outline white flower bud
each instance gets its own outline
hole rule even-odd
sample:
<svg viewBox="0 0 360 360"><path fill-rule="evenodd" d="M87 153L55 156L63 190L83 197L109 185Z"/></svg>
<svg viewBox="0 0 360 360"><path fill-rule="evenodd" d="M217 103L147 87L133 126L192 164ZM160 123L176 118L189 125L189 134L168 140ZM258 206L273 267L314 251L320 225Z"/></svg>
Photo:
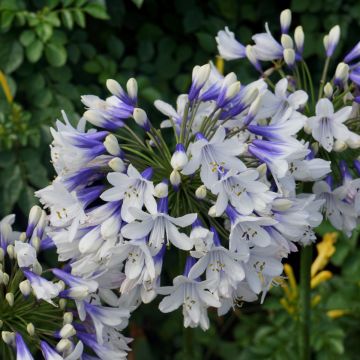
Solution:
<svg viewBox="0 0 360 360"><path fill-rule="evenodd" d="M149 121L146 113L143 109L139 108L135 108L133 112L133 117L136 123L147 131L149 130Z"/></svg>
<svg viewBox="0 0 360 360"><path fill-rule="evenodd" d="M354 149L358 149L360 146L360 136L356 135L354 136L352 136L346 140L346 144L349 148Z"/></svg>
<svg viewBox="0 0 360 360"><path fill-rule="evenodd" d="M28 323L26 328L28 333L30 336L34 336L35 332L35 328L33 324L32 323Z"/></svg>
<svg viewBox="0 0 360 360"><path fill-rule="evenodd" d="M9 255L10 259L14 259L16 255L15 253L14 246L10 244L11 245L8 245L6 250L8 255Z"/></svg>
<svg viewBox="0 0 360 360"><path fill-rule="evenodd" d="M257 98L259 94L259 90L256 88L254 88L246 92L243 98L242 102L246 105L253 103L256 98Z"/></svg>
<svg viewBox="0 0 360 360"><path fill-rule="evenodd" d="M67 300L63 298L59 300L59 307L62 311L63 310L66 308Z"/></svg>
<svg viewBox="0 0 360 360"><path fill-rule="evenodd" d="M168 186L165 182L161 182L154 187L154 191L153 195L158 198L162 198L168 196Z"/></svg>
<svg viewBox="0 0 360 360"><path fill-rule="evenodd" d="M76 331L72 324L65 324L60 331L59 334L61 338L66 339L75 335L76 333Z"/></svg>
<svg viewBox="0 0 360 360"><path fill-rule="evenodd" d="M19 288L21 292L24 296L29 296L31 292L31 286L29 280L25 280L21 282L20 281Z"/></svg>
<svg viewBox="0 0 360 360"><path fill-rule="evenodd" d="M4 259L4 251L1 247L0 249L0 261L1 263Z"/></svg>
<svg viewBox="0 0 360 360"><path fill-rule="evenodd" d="M256 54L252 46L251 45L247 45L245 49L246 55L249 61L255 66L256 66L257 62Z"/></svg>
<svg viewBox="0 0 360 360"><path fill-rule="evenodd" d="M34 273L38 274L36 275L41 275L42 273L42 268L41 264L37 261L33 264L33 269L32 269Z"/></svg>
<svg viewBox="0 0 360 360"><path fill-rule="evenodd" d="M284 198L282 199L276 199L273 201L272 208L273 209L277 211L285 211L289 209L293 204L294 203L290 200Z"/></svg>
<svg viewBox="0 0 360 360"><path fill-rule="evenodd" d="M171 165L174 170L182 170L184 167L188 162L188 158L186 154L184 146L181 144L177 144L176 146L176 150L173 154L171 160Z"/></svg>
<svg viewBox="0 0 360 360"><path fill-rule="evenodd" d="M325 86L324 87L324 93L327 98L331 98L333 94L333 88L331 84L332 83L327 82Z"/></svg>
<svg viewBox="0 0 360 360"><path fill-rule="evenodd" d="M14 304L14 294L11 292L10 292L6 294L5 297L5 298L11 308Z"/></svg>
<svg viewBox="0 0 360 360"><path fill-rule="evenodd" d="M134 78L130 78L127 83L126 86L128 94L132 100L137 98L138 88L137 82Z"/></svg>
<svg viewBox="0 0 360 360"><path fill-rule="evenodd" d="M174 170L173 170L170 175L170 183L174 186L178 186L181 182L181 176L179 172L180 171Z"/></svg>
<svg viewBox="0 0 360 360"><path fill-rule="evenodd" d="M32 239L32 245L33 247L36 251L37 252L39 251L41 243L41 240L38 236L34 236Z"/></svg>
<svg viewBox="0 0 360 360"><path fill-rule="evenodd" d="M241 85L240 81L236 81L236 82L232 84L228 87L226 92L225 99L229 100L236 96L239 91L240 91Z"/></svg>
<svg viewBox="0 0 360 360"><path fill-rule="evenodd" d="M335 140L334 144L333 149L335 152L342 152L348 148L347 144L345 144L347 143L341 140Z"/></svg>
<svg viewBox="0 0 360 360"><path fill-rule="evenodd" d="M115 80L111 79L108 79L106 82L106 86L109 91L114 95L119 97L120 96L123 94L123 90L119 83Z"/></svg>
<svg viewBox="0 0 360 360"><path fill-rule="evenodd" d="M193 84L197 87L202 87L208 79L210 74L211 70L210 64L204 64L206 65L199 66L195 66L193 69L192 74L192 78Z"/></svg>
<svg viewBox="0 0 360 360"><path fill-rule="evenodd" d="M9 282L10 277L9 276L6 272L3 272L3 278L2 280L5 286L7 286Z"/></svg>
<svg viewBox="0 0 360 360"><path fill-rule="evenodd" d="M307 134L312 134L312 128L306 123L305 122L304 128L304 132Z"/></svg>
<svg viewBox="0 0 360 360"><path fill-rule="evenodd" d="M289 28L291 24L292 16L291 11L290 9L286 9L282 11L280 15L280 20L281 28L283 33L287 33Z"/></svg>
<svg viewBox="0 0 360 360"><path fill-rule="evenodd" d="M89 290L87 286L79 285L77 286L75 286L70 289L69 290L68 296L71 298L78 300L82 300L88 296L89 294Z"/></svg>
<svg viewBox="0 0 360 360"><path fill-rule="evenodd" d="M335 73L335 82L341 82L343 83L347 81L349 76L349 65L343 62L340 62L337 66Z"/></svg>
<svg viewBox="0 0 360 360"><path fill-rule="evenodd" d="M73 314L71 312L68 312L64 313L63 317L63 321L64 325L67 324L71 324L73 321Z"/></svg>
<svg viewBox="0 0 360 360"><path fill-rule="evenodd" d="M61 339L56 346L56 350L60 353L63 353L71 349L72 348L72 344L70 340L66 339Z"/></svg>
<svg viewBox="0 0 360 360"><path fill-rule="evenodd" d="M304 37L305 39L304 32L302 26L297 26L294 33L294 38L297 50L300 52L304 51L303 50L304 44Z"/></svg>
<svg viewBox="0 0 360 360"><path fill-rule="evenodd" d="M60 280L59 281L55 283L55 284L59 290L60 292L64 290L65 290L65 288L66 286L64 281Z"/></svg>
<svg viewBox="0 0 360 360"><path fill-rule="evenodd" d="M37 224L42 214L42 210L37 204L30 209L28 220L28 221L30 224L34 224L34 226Z"/></svg>
<svg viewBox="0 0 360 360"><path fill-rule="evenodd" d="M319 144L320 143L316 142L311 144L311 148L315 156L319 151Z"/></svg>
<svg viewBox="0 0 360 360"><path fill-rule="evenodd" d="M24 232L22 232L19 237L19 241L24 242L25 242L26 238L26 233Z"/></svg>
<svg viewBox="0 0 360 360"><path fill-rule="evenodd" d="M108 164L111 169L116 172L123 172L125 169L125 165L122 159L118 157L114 157L116 158L111 159Z"/></svg>
<svg viewBox="0 0 360 360"><path fill-rule="evenodd" d="M262 97L260 94L251 104L249 108L248 114L253 118L254 117L255 117L260 107L261 102L262 98Z"/></svg>
<svg viewBox="0 0 360 360"><path fill-rule="evenodd" d="M109 154L115 156L119 156L121 152L119 144L117 138L112 134L107 135L104 142L104 145L106 149Z"/></svg>
<svg viewBox="0 0 360 360"><path fill-rule="evenodd" d="M326 43L324 38L324 43L326 51L327 51L327 55L330 56L332 55L339 41L340 37L340 33L341 33L339 25L335 25L330 31L327 38Z"/></svg>
<svg viewBox="0 0 360 360"><path fill-rule="evenodd" d="M216 208L214 204L213 206L211 206L208 212L208 215L211 217L216 217Z"/></svg>
<svg viewBox="0 0 360 360"><path fill-rule="evenodd" d="M266 175L267 171L267 166L264 162L263 164L259 165L256 170L259 172L259 177L262 177Z"/></svg>
<svg viewBox="0 0 360 360"><path fill-rule="evenodd" d="M6 331L2 331L1 334L2 338L5 343L9 345L14 344L15 340L15 333L13 332Z"/></svg>
<svg viewBox="0 0 360 360"><path fill-rule="evenodd" d="M288 49L284 49L283 54L285 63L290 67L294 65L295 61L295 51L292 49L286 48Z"/></svg>
<svg viewBox="0 0 360 360"><path fill-rule="evenodd" d="M195 194L196 198L201 199L205 199L207 195L207 190L205 185L202 185L200 186L196 189Z"/></svg>
<svg viewBox="0 0 360 360"><path fill-rule="evenodd" d="M284 33L281 37L281 43L284 49L292 49L294 48L294 44L292 39L289 35L285 34Z"/></svg>

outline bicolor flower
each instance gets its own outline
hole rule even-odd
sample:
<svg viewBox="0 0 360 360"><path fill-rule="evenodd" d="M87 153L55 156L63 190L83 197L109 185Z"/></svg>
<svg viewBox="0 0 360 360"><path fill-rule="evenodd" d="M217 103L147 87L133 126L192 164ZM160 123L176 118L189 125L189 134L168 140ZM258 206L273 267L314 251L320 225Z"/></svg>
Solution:
<svg viewBox="0 0 360 360"><path fill-rule="evenodd" d="M156 211L156 202L153 195L154 189L154 184L150 181L153 171L151 167L145 170L140 174L135 167L130 164L127 171L127 174L117 173L112 173L108 174L107 179L113 187L102 194L101 198L106 201L115 201L122 200L121 217L124 221L129 222L135 219L129 210L130 206L141 210L144 204L148 211Z"/></svg>
<svg viewBox="0 0 360 360"><path fill-rule="evenodd" d="M228 27L225 27L225 30L218 31L216 38L217 45L220 56L226 60L234 60L246 57L245 46L236 40L234 33L230 31Z"/></svg>
<svg viewBox="0 0 360 360"><path fill-rule="evenodd" d="M334 144L334 139L345 141L350 137L350 130L343 124L350 116L352 110L352 106L346 106L335 112L333 105L327 98L324 98L319 100L316 106L316 116L310 117L307 121L307 125L310 129L313 137L317 140L326 151L331 152Z"/></svg>

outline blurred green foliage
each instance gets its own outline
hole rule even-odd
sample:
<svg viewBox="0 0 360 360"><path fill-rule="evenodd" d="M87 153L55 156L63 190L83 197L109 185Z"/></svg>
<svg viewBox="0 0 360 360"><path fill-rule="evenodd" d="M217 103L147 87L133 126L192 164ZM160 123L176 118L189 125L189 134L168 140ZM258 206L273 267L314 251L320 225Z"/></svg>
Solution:
<svg viewBox="0 0 360 360"><path fill-rule="evenodd" d="M267 1L235 0L0 0L0 83L5 84L0 91L0 217L12 211L27 213L34 200L33 191L46 185L53 176L49 156L49 128L60 115L60 110L65 110L71 119L79 118L83 108L79 98L81 94L95 94L106 96L104 85L107 78L113 78L124 84L131 75L138 79L141 105L148 111L153 122L159 123L163 118L150 107L156 98L174 102L177 94L188 91L193 66L214 59L217 52L214 36L227 25L242 43L250 42L252 34L263 30L265 21L270 21L270 28L279 31L278 15L282 9L289 7L293 12L294 23L303 25L306 36L305 55L309 57L314 74L320 73L323 64L314 58L323 53L322 36L332 25L340 23L342 31L342 40L337 55L349 49L359 40L360 16L360 3L356 0L299 0L271 2ZM183 330L181 311L169 316L156 311L156 303L145 306L135 316L130 335L134 336L135 359L277 359L282 360L293 359L296 351L296 321L278 304L283 292L277 287L264 306L250 305L220 320L214 313L211 329L205 333L200 330ZM360 252L356 247L356 237L349 239L345 238L337 243L337 251L331 262L337 276L317 289L322 299L313 314L313 345L316 359L356 359L360 351L358 339L360 334L359 317ZM243 83L258 76L246 61L226 63L225 70L236 72ZM325 315L328 309L349 309L347 316L331 320Z"/></svg>

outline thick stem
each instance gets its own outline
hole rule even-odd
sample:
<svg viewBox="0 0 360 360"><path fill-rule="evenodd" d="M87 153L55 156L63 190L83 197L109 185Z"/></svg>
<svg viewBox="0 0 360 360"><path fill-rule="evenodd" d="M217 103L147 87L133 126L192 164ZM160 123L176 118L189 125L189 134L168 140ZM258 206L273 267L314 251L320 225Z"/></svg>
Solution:
<svg viewBox="0 0 360 360"><path fill-rule="evenodd" d="M299 348L300 360L310 360L311 358L310 336L311 326L311 290L310 286L311 278L312 250L312 245L307 245L309 246L304 246L301 250L300 279L300 287L299 310Z"/></svg>

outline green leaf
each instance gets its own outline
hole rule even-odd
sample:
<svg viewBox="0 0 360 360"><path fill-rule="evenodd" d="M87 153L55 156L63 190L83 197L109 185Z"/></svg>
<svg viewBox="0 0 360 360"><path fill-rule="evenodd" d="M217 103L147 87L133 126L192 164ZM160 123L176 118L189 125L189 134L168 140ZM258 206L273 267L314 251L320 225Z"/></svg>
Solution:
<svg viewBox="0 0 360 360"><path fill-rule="evenodd" d="M20 167L17 164L14 168L10 168L7 172L3 189L3 198L4 204L2 204L5 213L11 212L14 206L20 195L21 191L23 187L23 182L22 180Z"/></svg>
<svg viewBox="0 0 360 360"><path fill-rule="evenodd" d="M107 47L109 52L115 59L119 59L123 56L125 48L123 42L115 36L111 35L108 40L107 43Z"/></svg>
<svg viewBox="0 0 360 360"><path fill-rule="evenodd" d="M16 70L20 66L23 61L23 49L20 43L16 39L13 35L9 34L0 35L0 69L6 73L10 73Z"/></svg>
<svg viewBox="0 0 360 360"><path fill-rule="evenodd" d="M74 22L74 20L71 11L67 10L63 10L61 13L61 15L64 26L70 30L73 28Z"/></svg>
<svg viewBox="0 0 360 360"><path fill-rule="evenodd" d="M210 53L215 53L216 51L216 42L213 36L209 34L203 32L199 32L195 34L197 35L196 36L200 45L203 49L204 50Z"/></svg>
<svg viewBox="0 0 360 360"><path fill-rule="evenodd" d="M31 63L33 63L37 62L40 58L43 52L43 44L39 39L35 39L26 49L26 55L28 59Z"/></svg>
<svg viewBox="0 0 360 360"><path fill-rule="evenodd" d="M45 88L44 88L39 91L35 93L34 97L32 99L34 105L40 108L44 108L48 106L51 102L53 97L51 92L49 89Z"/></svg>
<svg viewBox="0 0 360 360"><path fill-rule="evenodd" d="M35 31L39 38L44 42L46 42L52 37L53 33L53 26L50 24L44 22L35 27Z"/></svg>
<svg viewBox="0 0 360 360"><path fill-rule="evenodd" d="M26 47L30 45L35 39L35 33L31 30L26 30L22 32L19 39L21 44Z"/></svg>
<svg viewBox="0 0 360 360"><path fill-rule="evenodd" d="M141 8L142 4L143 6L144 0L132 0L133 3L139 8Z"/></svg>
<svg viewBox="0 0 360 360"><path fill-rule="evenodd" d="M2 12L1 16L0 25L1 23L1 28L5 29L10 27L13 21L15 16L15 12L7 10L6 10Z"/></svg>
<svg viewBox="0 0 360 360"><path fill-rule="evenodd" d="M21 192L18 200L18 204L23 213L27 215L30 211L31 207L37 204L37 201L34 195L35 189L30 186L26 185L28 186L24 186Z"/></svg>
<svg viewBox="0 0 360 360"><path fill-rule="evenodd" d="M46 44L45 49L45 54L48 61L52 66L57 67L63 66L66 62L67 58L67 55L65 47L59 44L55 43L49 43L51 44Z"/></svg>
<svg viewBox="0 0 360 360"><path fill-rule="evenodd" d="M103 5L96 3L89 3L91 4L87 4L84 8L84 11L93 17L96 18L100 19L105 20L109 19L106 9Z"/></svg>
<svg viewBox="0 0 360 360"><path fill-rule="evenodd" d="M79 27L85 28L86 22L84 13L80 10L79 9L75 9L73 12L73 16L74 20Z"/></svg>

